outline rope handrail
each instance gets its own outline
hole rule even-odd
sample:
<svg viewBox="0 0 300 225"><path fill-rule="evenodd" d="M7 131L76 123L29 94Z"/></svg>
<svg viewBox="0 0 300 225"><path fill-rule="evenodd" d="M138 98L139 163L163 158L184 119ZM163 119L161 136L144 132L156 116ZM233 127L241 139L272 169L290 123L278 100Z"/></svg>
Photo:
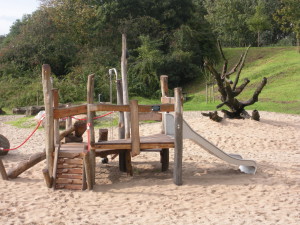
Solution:
<svg viewBox="0 0 300 225"><path fill-rule="evenodd" d="M45 112L40 119L37 125L31 134L18 146L14 148L9 149L5 149L1 147L0 146L0 150L5 151L11 151L16 150L21 147L30 139L40 126L42 122L45 117ZM97 116L99 117L94 117L93 120L98 119L104 117L113 113L114 112L110 112L108 113L107 113L103 115ZM81 119L73 117L71 117L77 120L87 120L85 119ZM89 130L89 125L88 128Z"/></svg>

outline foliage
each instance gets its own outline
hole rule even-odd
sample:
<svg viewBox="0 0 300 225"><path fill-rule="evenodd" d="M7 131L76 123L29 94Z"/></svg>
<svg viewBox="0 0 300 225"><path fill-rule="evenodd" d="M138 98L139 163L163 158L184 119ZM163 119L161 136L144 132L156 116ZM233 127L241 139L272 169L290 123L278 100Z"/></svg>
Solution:
<svg viewBox="0 0 300 225"><path fill-rule="evenodd" d="M257 40L257 45L259 48L260 44L260 33L266 30L270 29L271 25L269 18L266 13L266 8L264 2L260 0L257 5L255 10L255 14L251 17L249 18L247 22L251 31L253 31L257 32L258 35Z"/></svg>

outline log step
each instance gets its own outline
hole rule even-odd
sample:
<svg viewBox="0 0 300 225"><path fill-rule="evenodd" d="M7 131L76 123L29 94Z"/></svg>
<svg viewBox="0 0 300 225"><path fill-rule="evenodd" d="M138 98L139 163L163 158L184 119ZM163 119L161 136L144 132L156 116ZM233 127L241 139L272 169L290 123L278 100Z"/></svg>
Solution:
<svg viewBox="0 0 300 225"><path fill-rule="evenodd" d="M64 150L64 148L58 153L57 162L55 181L54 185L54 189L58 189L79 190L85 190L86 188L86 183L85 176L84 172L83 153L78 151L77 146L76 147L73 152L71 148L70 149Z"/></svg>

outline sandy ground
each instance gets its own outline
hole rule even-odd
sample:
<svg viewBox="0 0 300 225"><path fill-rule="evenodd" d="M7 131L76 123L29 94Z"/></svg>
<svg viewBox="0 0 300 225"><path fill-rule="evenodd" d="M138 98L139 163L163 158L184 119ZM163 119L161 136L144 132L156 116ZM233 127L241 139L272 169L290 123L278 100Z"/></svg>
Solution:
<svg viewBox="0 0 300 225"><path fill-rule="evenodd" d="M0 180L1 197L0 202L0 224L133 224L264 224L300 224L300 115L293 115L265 112L261 112L261 121L243 120L231 120L227 119L219 123L214 122L203 116L198 112L185 112L184 117L193 129L226 152L240 154L245 158L254 160L259 164L256 175L243 174L239 171L237 166L229 164L214 157L189 140L184 140L183 167L183 186L175 186L172 181L173 161L173 148L170 152L170 169L165 172L160 172L159 153L145 153L133 158L134 176L130 177L123 173L119 172L117 157L107 165L101 164L101 160L97 159L97 174L96 185L93 191L72 191L48 189L44 183L42 172L46 162L40 163L22 174L17 179L8 181ZM2 157L5 167L9 169L36 152L44 151L44 132L41 128L25 146ZM13 147L22 142L33 129L19 129L3 123L16 117L14 116L0 116L0 133L6 136ZM160 129L160 124L141 124L141 131L142 135L158 133Z"/></svg>

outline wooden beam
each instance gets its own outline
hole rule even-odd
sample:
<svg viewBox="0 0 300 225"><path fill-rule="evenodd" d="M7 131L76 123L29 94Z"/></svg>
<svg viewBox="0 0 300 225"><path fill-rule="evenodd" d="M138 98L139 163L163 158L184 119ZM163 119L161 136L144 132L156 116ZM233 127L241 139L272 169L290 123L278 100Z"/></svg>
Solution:
<svg viewBox="0 0 300 225"><path fill-rule="evenodd" d="M133 157L140 154L140 141L139 128L139 124L138 101L136 100L131 100L130 103L130 108L131 114L130 112L131 118L131 141L132 145L131 152L131 156Z"/></svg>
<svg viewBox="0 0 300 225"><path fill-rule="evenodd" d="M46 158L46 153L44 152L38 152L40 153L36 153L32 155L31 155L29 159L20 163L14 168L10 169L7 174L9 178L13 179L16 178L22 173L35 165L43 160L47 159Z"/></svg>
<svg viewBox="0 0 300 225"><path fill-rule="evenodd" d="M96 104L93 104L88 107L90 107L90 111L94 112L95 111L113 111L126 112L130 112L130 108L129 105L117 105L107 104L100 103Z"/></svg>
<svg viewBox="0 0 300 225"><path fill-rule="evenodd" d="M52 85L50 79L51 73L51 69L49 65L45 63L42 67L42 77L43 89L44 101L46 117L45 118L45 131L46 135L45 140L45 147L47 162L47 168L49 169L50 175L51 176L52 176L53 166L53 162L54 140L54 128L53 107Z"/></svg>
<svg viewBox="0 0 300 225"><path fill-rule="evenodd" d="M87 106L85 103L84 105L74 106L73 106L66 108L55 108L53 112L54 119L56 119L63 118L80 114L86 114L87 112Z"/></svg>
<svg viewBox="0 0 300 225"><path fill-rule="evenodd" d="M183 144L183 118L182 111L183 113L182 102L182 89L180 88L175 88L174 92L175 94L175 140L174 159L174 163L173 180L176 185L182 185L182 164Z"/></svg>

